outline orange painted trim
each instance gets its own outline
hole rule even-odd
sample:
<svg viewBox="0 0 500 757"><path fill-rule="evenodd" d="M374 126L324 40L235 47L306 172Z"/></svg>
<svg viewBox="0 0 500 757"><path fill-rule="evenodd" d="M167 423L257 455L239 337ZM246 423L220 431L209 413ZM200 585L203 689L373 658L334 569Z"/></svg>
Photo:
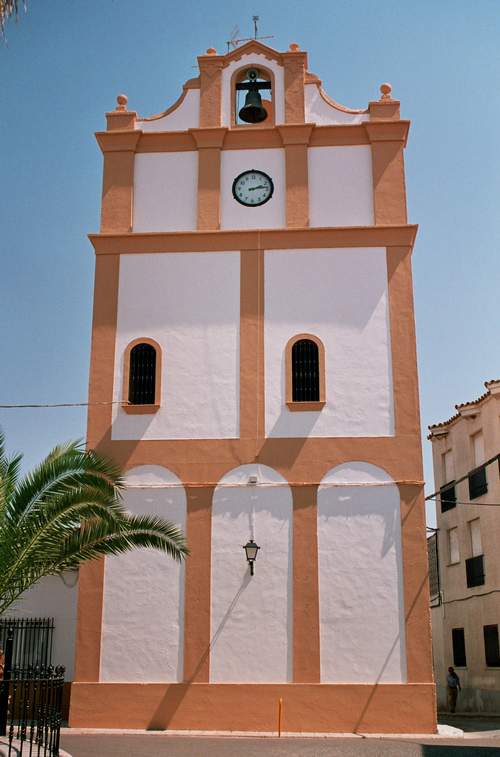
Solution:
<svg viewBox="0 0 500 757"><path fill-rule="evenodd" d="M283 145L278 127L267 127L265 120L262 127L257 130L240 125L236 130L227 131L223 146L224 150L258 149L281 148Z"/></svg>
<svg viewBox="0 0 500 757"><path fill-rule="evenodd" d="M365 128L371 143L378 142L402 142L406 147L410 125L410 121L404 120L393 121L389 120L385 121L380 120L373 122L363 122L362 126Z"/></svg>
<svg viewBox="0 0 500 757"><path fill-rule="evenodd" d="M293 682L298 683L320 683L320 635L319 612L319 586L317 528L317 484L305 487L292 486L293 506Z"/></svg>
<svg viewBox="0 0 500 757"><path fill-rule="evenodd" d="M171 132L142 132L136 148L136 153L146 153L196 151L197 147L193 135L188 131L173 131Z"/></svg>
<svg viewBox="0 0 500 757"><path fill-rule="evenodd" d="M91 684L73 683L69 727L163 730L183 730L276 732L278 698L283 698L283 732L400 733L434 733L436 729L435 694L433 684L171 684L161 683L129 684L125 683Z"/></svg>
<svg viewBox="0 0 500 757"><path fill-rule="evenodd" d="M152 414L156 413L159 410L160 406L159 404L150 404L136 405L128 404L130 405L123 404L122 408L125 413L133 415Z"/></svg>
<svg viewBox="0 0 500 757"><path fill-rule="evenodd" d="M307 65L307 57L305 53L300 51L283 53L284 79L285 123L289 124L302 124L305 120L305 98L304 85L305 73Z"/></svg>
<svg viewBox="0 0 500 757"><path fill-rule="evenodd" d="M146 337L141 337L135 339L127 345L124 351L123 357L122 407L125 412L132 414L144 414L156 412L159 408L161 403L162 367L162 351L160 345L153 339ZM139 344L147 344L151 346L155 349L156 356L155 369L155 400L153 404L135 405L129 402L130 355L132 349Z"/></svg>
<svg viewBox="0 0 500 757"><path fill-rule="evenodd" d="M234 71L231 77L230 84L230 123L232 129L249 129L253 131L274 126L275 122L275 113L274 100L276 89L274 72L270 69L259 64L248 64ZM250 68L256 68L263 73L262 79L266 77L271 81L271 86L272 100L262 100L262 103L267 113L267 118L262 122L255 124L238 124L236 121L236 84L244 79L244 74Z"/></svg>
<svg viewBox="0 0 500 757"><path fill-rule="evenodd" d="M373 199L375 224L405 224L407 220L406 194L405 183L404 160L403 152L405 143L400 133L397 138L391 139L391 131L386 129L387 125L398 127L401 122L373 123L369 132L371 141L372 159Z"/></svg>
<svg viewBox="0 0 500 757"><path fill-rule="evenodd" d="M430 607L427 548L425 524L425 507L423 486L400 485L402 542L403 586L405 617L407 672L408 683L425 683L433 680Z"/></svg>
<svg viewBox="0 0 500 757"><path fill-rule="evenodd" d="M187 517L186 532L187 542L190 549L190 557L185 563L184 634L184 681L191 683L203 683L209 680L211 619L211 520L214 485L201 488L186 487L187 503Z"/></svg>
<svg viewBox="0 0 500 757"><path fill-rule="evenodd" d="M227 130L224 126L215 128L193 129L189 130L198 148L198 183L197 206L197 229L202 230L211 230L218 229L220 225L220 185L221 159L220 150Z"/></svg>
<svg viewBox="0 0 500 757"><path fill-rule="evenodd" d="M198 56L198 62L200 73L200 119L199 123L200 127L219 127L221 123L222 79L223 57L214 55Z"/></svg>
<svg viewBox="0 0 500 757"><path fill-rule="evenodd" d="M309 189L308 166L308 149L306 144L288 144L285 148L286 199L286 225L290 228L302 228L309 226Z"/></svg>
<svg viewBox="0 0 500 757"><path fill-rule="evenodd" d="M309 145L315 125L307 123L309 124L289 124L279 125L277 128L284 146L295 145Z"/></svg>
<svg viewBox="0 0 500 757"><path fill-rule="evenodd" d="M214 148L221 149L224 143L224 139L227 132L228 131L226 127L212 127L210 128L195 128L189 129L189 134L192 135L195 144L198 149L209 148Z"/></svg>
<svg viewBox="0 0 500 757"><path fill-rule="evenodd" d="M308 81L305 83L315 83L317 86L320 95L323 100L330 106L337 110L350 114L366 114L370 111L366 108L359 108L361 109L350 108L339 103L329 96L326 92L321 86L322 82L318 79L317 81Z"/></svg>
<svg viewBox="0 0 500 757"><path fill-rule="evenodd" d="M333 146L352 146L369 144L369 138L363 124L341 124L337 125L314 126L309 145L310 147Z"/></svg>
<svg viewBox="0 0 500 757"><path fill-rule="evenodd" d="M295 249L375 246L373 247L413 246L418 226L405 224L380 226L288 229L270 230L230 230L183 232L113 233L90 234L89 238L97 255L134 254L142 254L172 252L200 252L229 251L245 249Z"/></svg>
<svg viewBox="0 0 500 757"><path fill-rule="evenodd" d="M251 461L257 459L260 444L265 437L265 395L264 362L264 254L262 250L241 250L240 258L240 439L250 439L255 441L255 449Z"/></svg>
<svg viewBox="0 0 500 757"><path fill-rule="evenodd" d="M291 412L310 411L319 411L326 405L326 401L313 401L309 402L293 401L288 401L284 404L286 404L288 408Z"/></svg>
<svg viewBox="0 0 500 757"><path fill-rule="evenodd" d="M325 357L325 351L323 343L317 336L309 333L303 333L292 336L288 341L285 348L285 391L286 403L290 410L319 410L325 405L326 401ZM312 341L318 347L319 369L319 400L312 402L299 402L293 400L293 387L292 352L294 344L298 341L304 339Z"/></svg>
<svg viewBox="0 0 500 757"><path fill-rule="evenodd" d="M102 153L111 152L135 151L139 140L142 134L140 130L117 130L109 132L96 132L95 136Z"/></svg>
<svg viewBox="0 0 500 757"><path fill-rule="evenodd" d="M75 680L82 682L96 682L100 680L101 643L103 606L105 558L83 563L79 570L78 591L77 620L75 647Z"/></svg>
<svg viewBox="0 0 500 757"><path fill-rule="evenodd" d="M116 111L106 112L106 118L107 130L110 131L127 129L128 130L135 130L137 114L135 111L128 111L114 110Z"/></svg>
<svg viewBox="0 0 500 757"><path fill-rule="evenodd" d="M372 101L369 103L368 110L370 114L370 121L383 120L400 120L400 102L392 99L384 99L377 101Z"/></svg>

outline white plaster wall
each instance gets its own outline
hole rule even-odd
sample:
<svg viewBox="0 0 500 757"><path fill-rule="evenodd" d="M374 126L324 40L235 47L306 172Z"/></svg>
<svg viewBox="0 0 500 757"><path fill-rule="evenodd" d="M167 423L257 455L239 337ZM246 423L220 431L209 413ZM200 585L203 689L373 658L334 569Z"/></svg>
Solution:
<svg viewBox="0 0 500 757"><path fill-rule="evenodd" d="M211 637L210 682L250 682L255 683L286 682L292 680L292 498L287 482L274 470L262 465L244 465L228 473L220 482L214 493L212 522ZM261 548L257 557L254 577L250 576L243 547L251 537ZM247 486L249 475L258 476L258 485ZM269 488L264 484L275 484Z"/></svg>
<svg viewBox="0 0 500 757"><path fill-rule="evenodd" d="M316 123L317 125L340 124L356 124L365 121L369 121L369 113L351 113L344 111L329 104L321 95L319 87L313 83L311 84L306 84L304 89L305 97L305 119L307 123Z"/></svg>
<svg viewBox="0 0 500 757"><path fill-rule="evenodd" d="M140 682L180 681L183 677L183 622L184 600L184 567L161 551L141 549L123 555L105 558L103 619L101 650L101 680ZM155 514L175 522L185 531L186 498L184 489L175 475L161 466L140 466L129 471L126 477L127 485L131 487L125 491L124 502L128 510L135 514Z"/></svg>
<svg viewBox="0 0 500 757"><path fill-rule="evenodd" d="M275 123L284 123L284 74L283 67L275 61L269 59L265 56L257 53L250 53L242 56L241 59L232 61L228 66L223 69L222 75L221 122L223 126L231 126L232 121L231 114L231 79L234 71L241 69L246 69L252 67L263 67L273 71L275 79L275 90L273 93L275 112Z"/></svg>
<svg viewBox="0 0 500 757"><path fill-rule="evenodd" d="M406 663L399 490L385 471L363 462L349 462L332 469L321 482L318 493L318 541L320 620L321 682L357 683L406 682Z"/></svg>
<svg viewBox="0 0 500 757"><path fill-rule="evenodd" d="M388 304L388 289L385 247L265 251L265 319L264 323L266 435L276 437L324 437L389 436L394 434L391 353ZM314 334L322 340L325 348L326 404L320 412L290 412L285 403L285 347L290 337L304 332Z"/></svg>
<svg viewBox="0 0 500 757"><path fill-rule="evenodd" d="M47 576L22 595L13 608L6 614L10 617L35 618L54 618L53 653L52 657L54 665L64 665L66 669L65 676L66 681L73 681L74 671L75 641L77 608L78 580L78 573L73 571L67 571L61 576Z"/></svg>
<svg viewBox="0 0 500 757"><path fill-rule="evenodd" d="M367 145L353 146L317 147L308 149L309 187L309 213L311 226L361 226L374 224L372 166L371 146Z"/></svg>
<svg viewBox="0 0 500 757"><path fill-rule="evenodd" d="M135 155L134 187L133 232L193 230L197 228L197 203L198 157L197 151L187 151L185 152L139 153Z"/></svg>
<svg viewBox="0 0 500 757"><path fill-rule="evenodd" d="M239 436L239 383L240 257L238 252L218 253L168 253L125 255L121 256L115 361L114 400L122 399L123 358L126 347L134 338L149 337L157 341L162 349L162 382L161 407L155 414L129 415L114 405L112 435L114 439L166 439L235 438Z"/></svg>
<svg viewBox="0 0 500 757"><path fill-rule="evenodd" d="M258 150L223 150L221 157L221 229L273 228L285 226L286 194L284 150L270 148ZM273 179L274 191L272 198L262 206L254 207L247 207L242 205L235 200L232 193L232 185L235 178L244 171L253 169L262 170Z"/></svg>
<svg viewBox="0 0 500 757"><path fill-rule="evenodd" d="M151 120L146 120L138 119L137 123L137 127L145 132L170 131L183 131L192 128L197 128L199 124L200 98L200 89L188 89L187 93L181 105L169 114L162 117Z"/></svg>

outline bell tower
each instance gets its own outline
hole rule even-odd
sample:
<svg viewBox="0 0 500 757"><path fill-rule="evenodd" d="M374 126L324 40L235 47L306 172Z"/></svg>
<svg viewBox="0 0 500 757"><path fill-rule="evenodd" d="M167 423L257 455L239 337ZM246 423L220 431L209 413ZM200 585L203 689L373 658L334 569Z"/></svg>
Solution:
<svg viewBox="0 0 500 757"><path fill-rule="evenodd" d="M276 732L278 700L282 699L284 732L434 732L436 728L427 585L427 567L411 263L417 227L407 221L403 154L410 128L388 84L381 85L379 98L358 111L338 104L324 92L319 78L308 70L307 54L294 44L284 53L253 40L222 56L212 48L198 58L199 76L186 82L179 100L159 115L141 119L121 94L97 140L104 157L101 229L90 236L96 260L87 444L114 459L127 474L126 504L134 512L156 512L183 525L192 554L181 567L157 553L142 551L86 565L80 574L76 672L71 699L71 725L93 727Z"/></svg>

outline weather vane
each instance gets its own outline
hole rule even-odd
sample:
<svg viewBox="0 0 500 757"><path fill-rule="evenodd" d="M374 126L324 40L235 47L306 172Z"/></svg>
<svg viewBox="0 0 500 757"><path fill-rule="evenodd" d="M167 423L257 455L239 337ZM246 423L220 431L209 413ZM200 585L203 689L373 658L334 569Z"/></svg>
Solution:
<svg viewBox="0 0 500 757"><path fill-rule="evenodd" d="M231 48L235 49L240 44L244 42L251 41L252 39L259 40L270 39L274 38L274 35L258 36L258 23L261 18L257 15L253 15L252 19L254 27L254 36L247 38L238 38L239 30L238 26L233 27L231 37L227 42L227 50L229 54Z"/></svg>

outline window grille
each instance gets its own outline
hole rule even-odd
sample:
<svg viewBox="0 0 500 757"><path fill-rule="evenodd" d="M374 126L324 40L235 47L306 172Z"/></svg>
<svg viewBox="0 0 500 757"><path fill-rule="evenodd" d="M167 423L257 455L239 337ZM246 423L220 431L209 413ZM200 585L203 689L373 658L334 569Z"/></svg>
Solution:
<svg viewBox="0 0 500 757"><path fill-rule="evenodd" d="M455 487L454 483L449 483L444 486L440 489L441 511L443 513L447 511L456 507L456 496Z"/></svg>
<svg viewBox="0 0 500 757"><path fill-rule="evenodd" d="M469 487L469 496L471 500L487 493L488 488L487 484L486 469L484 466L472 472L468 475Z"/></svg>
<svg viewBox="0 0 500 757"><path fill-rule="evenodd" d="M483 626L485 653L485 657L486 665L490 667L500 667L500 653L499 644L498 625L493 625Z"/></svg>
<svg viewBox="0 0 500 757"><path fill-rule="evenodd" d="M135 345L130 352L129 391L129 403L136 405L155 404L156 374L156 351L154 347L145 343Z"/></svg>
<svg viewBox="0 0 500 757"><path fill-rule="evenodd" d="M317 344L311 340L307 339L300 339L292 346L292 400L296 402L320 401L320 384L319 351Z"/></svg>
<svg viewBox="0 0 500 757"><path fill-rule="evenodd" d="M466 571L467 587L469 588L484 585L485 581L484 568L484 555L479 555L466 560Z"/></svg>
<svg viewBox="0 0 500 757"><path fill-rule="evenodd" d="M456 667L466 667L466 654L465 643L464 628L452 628L453 662Z"/></svg>

